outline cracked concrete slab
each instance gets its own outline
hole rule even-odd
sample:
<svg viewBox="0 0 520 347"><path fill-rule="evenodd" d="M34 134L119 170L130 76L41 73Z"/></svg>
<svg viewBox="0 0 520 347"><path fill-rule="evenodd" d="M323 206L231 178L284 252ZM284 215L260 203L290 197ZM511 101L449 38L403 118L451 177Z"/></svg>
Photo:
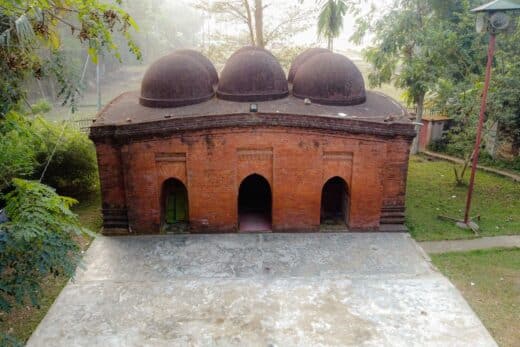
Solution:
<svg viewBox="0 0 520 347"><path fill-rule="evenodd" d="M66 286L29 341L27 346L446 346L497 346L490 335L453 285L432 267L426 255L406 233L360 233L356 234L251 234L97 237L85 256L85 269L79 270L75 280Z"/></svg>

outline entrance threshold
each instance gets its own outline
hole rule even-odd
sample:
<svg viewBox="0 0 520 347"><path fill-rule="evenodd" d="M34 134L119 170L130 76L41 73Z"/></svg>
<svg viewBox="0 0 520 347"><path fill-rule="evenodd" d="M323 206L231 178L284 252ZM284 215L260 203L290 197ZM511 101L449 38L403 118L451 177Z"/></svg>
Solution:
<svg viewBox="0 0 520 347"><path fill-rule="evenodd" d="M239 221L239 232L245 232L243 233L252 232L272 232L272 227L269 216L268 216L263 213L248 212L244 212L240 214Z"/></svg>

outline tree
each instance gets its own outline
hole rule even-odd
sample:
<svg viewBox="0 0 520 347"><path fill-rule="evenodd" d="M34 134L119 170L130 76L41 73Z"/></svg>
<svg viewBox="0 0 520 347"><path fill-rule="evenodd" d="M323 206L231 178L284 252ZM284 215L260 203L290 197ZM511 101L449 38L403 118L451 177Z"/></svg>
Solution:
<svg viewBox="0 0 520 347"><path fill-rule="evenodd" d="M209 14L215 15L218 20L224 22L230 22L238 24L245 28L245 32L248 44L261 47L274 46L286 41L297 33L308 28L312 10L303 8L295 2L293 3L276 4L276 8L270 3L266 3L262 0L232 0L226 1L222 0L218 0L209 4L205 1L199 1L196 5L197 8L202 10ZM235 42L237 46L242 43L241 34L244 31L230 35L223 34L218 32L214 34L215 41L221 41L226 43ZM266 11L270 14L265 16Z"/></svg>
<svg viewBox="0 0 520 347"><path fill-rule="evenodd" d="M425 99L428 92L432 91L441 77L445 77L452 73L449 69L456 60L450 60L451 55L455 55L459 52L450 47L456 37L452 35L449 24L449 17L460 3L443 0L428 1L422 0L394 0L389 10L376 18L373 13L362 15L358 14L356 21L357 29L351 39L358 44L369 32L373 34L372 44L365 50L365 58L372 64L372 69L368 75L369 85L373 87L386 83L392 83L397 87L404 90L407 102L415 105L416 111L416 122L421 123L424 110ZM415 154L418 150L418 140L416 136L410 153Z"/></svg>
<svg viewBox="0 0 520 347"><path fill-rule="evenodd" d="M80 250L73 236L87 231L81 227L77 216L70 211L69 207L77 202L73 199L58 196L53 189L37 182L18 179L13 179L14 188L7 196L6 211L10 221L0 224L0 311L9 311L14 304L22 304L28 299L31 304L37 305L41 291L40 282L47 276L72 275L79 260Z"/></svg>
<svg viewBox="0 0 520 347"><path fill-rule="evenodd" d="M10 109L26 96L21 84L30 77L39 78L45 75L54 75L59 82L64 103L73 102L78 91L77 81L63 73L61 50L61 32L65 29L75 38L86 45L93 61L97 63L97 56L106 52L111 52L118 58L120 54L113 35L117 32L123 35L130 50L139 57L141 53L130 35L130 28L138 28L132 18L118 6L104 3L98 0L4 0L0 6L0 116L4 116ZM116 0L116 4L121 4L121 0Z"/></svg>
<svg viewBox="0 0 520 347"><path fill-rule="evenodd" d="M318 36L327 38L328 49L333 51L333 40L339 36L343 27L343 18L347 11L347 5L345 0L326 0L323 4L320 12L318 18Z"/></svg>
<svg viewBox="0 0 520 347"><path fill-rule="evenodd" d="M87 233L69 208L76 200L57 195L54 189L39 182L20 179L34 174L41 163L37 155L53 146L42 147L43 141L37 135L30 119L21 113L31 113L24 110L25 92L23 83L29 79L50 75L55 77L60 85L63 102L73 102L78 90L78 82L68 73L62 58L62 36L64 32L85 45L93 61L100 55L108 52L120 58L120 52L116 42L116 35L121 34L131 52L140 58L140 52L130 35L130 27L137 27L131 17L116 5L107 4L97 0L5 0L0 3L0 207L9 220L0 224L0 311L9 311L13 306L28 303L37 306L41 292L41 283L49 276L72 275L80 258L80 250L76 238ZM95 156L87 156L89 144L87 138L67 141L73 145L66 148L87 161ZM81 165L70 173L74 176L91 164L82 161ZM13 340L0 332L0 343ZM65 165L73 160L70 155L61 162ZM45 137L52 132L39 132ZM50 157L45 155L44 162Z"/></svg>

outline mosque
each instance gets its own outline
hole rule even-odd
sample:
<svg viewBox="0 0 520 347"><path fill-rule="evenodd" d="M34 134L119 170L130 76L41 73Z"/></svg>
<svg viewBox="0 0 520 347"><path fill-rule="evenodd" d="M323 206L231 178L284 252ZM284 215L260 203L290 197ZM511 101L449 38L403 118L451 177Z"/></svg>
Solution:
<svg viewBox="0 0 520 347"><path fill-rule="evenodd" d="M180 232L195 233L229 232L314 232L326 230L353 231L403 231L406 182L410 144L416 133L405 109L388 96L366 90L362 75L354 63L344 56L319 48L308 49L295 59L287 76L277 60L269 51L256 47L243 47L230 56L220 74L206 57L194 50L179 50L161 58L150 66L143 77L141 91L124 93L114 99L99 113L90 129L90 136L96 147L101 185L104 234Z"/></svg>

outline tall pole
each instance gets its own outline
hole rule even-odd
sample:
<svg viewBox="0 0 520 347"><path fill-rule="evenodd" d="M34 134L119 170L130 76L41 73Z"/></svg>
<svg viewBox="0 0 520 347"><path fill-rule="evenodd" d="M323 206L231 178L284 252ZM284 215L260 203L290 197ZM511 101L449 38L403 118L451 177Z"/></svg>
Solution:
<svg viewBox="0 0 520 347"><path fill-rule="evenodd" d="M97 110L100 111L101 109L101 97L100 78L100 67L101 61L100 56L98 56L98 60L96 66L96 82L97 102Z"/></svg>
<svg viewBox="0 0 520 347"><path fill-rule="evenodd" d="M469 185L467 196L465 213L464 216L464 223L468 224L474 186L475 174L477 167L480 148L481 141L481 137L485 114L487 97L491 76L492 65L495 48L495 44L496 38L495 34L491 32L489 41L487 62L484 87L482 94L481 105L475 145L473 153L473 160Z"/></svg>

